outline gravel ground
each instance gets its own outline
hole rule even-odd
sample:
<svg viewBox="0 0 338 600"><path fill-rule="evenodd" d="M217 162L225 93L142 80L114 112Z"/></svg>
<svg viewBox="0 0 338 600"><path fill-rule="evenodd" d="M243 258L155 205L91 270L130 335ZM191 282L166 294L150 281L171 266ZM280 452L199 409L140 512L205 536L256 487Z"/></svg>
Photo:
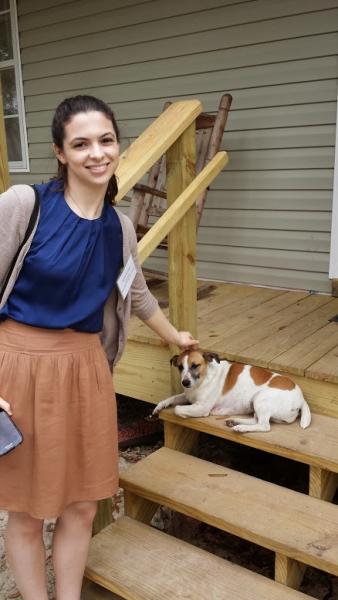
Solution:
<svg viewBox="0 0 338 600"><path fill-rule="evenodd" d="M215 554L268 577L273 577L274 563L274 554L251 543L225 533L205 524L167 509L159 508L153 520L153 525L179 538L183 539ZM303 465L236 444L201 434L197 455L206 459L301 492L306 492L307 480L307 468ZM308 568L300 590L318 600L338 600L338 578L329 575L313 568ZM0 600L21 599L10 573L6 566L4 547L4 532L6 521L6 514L0 511ZM126 447L120 451L120 470L125 469L158 448L163 440L159 438L151 444L147 445ZM54 598L54 581L51 560L51 546L54 521L47 521L45 527L46 559L50 599ZM123 493L121 489L113 500L115 519L123 514ZM133 404L133 408L126 404L130 419L134 420L137 412L137 405ZM119 410L120 421L125 425L128 421L124 410L121 415ZM338 504L338 495L334 501Z"/></svg>

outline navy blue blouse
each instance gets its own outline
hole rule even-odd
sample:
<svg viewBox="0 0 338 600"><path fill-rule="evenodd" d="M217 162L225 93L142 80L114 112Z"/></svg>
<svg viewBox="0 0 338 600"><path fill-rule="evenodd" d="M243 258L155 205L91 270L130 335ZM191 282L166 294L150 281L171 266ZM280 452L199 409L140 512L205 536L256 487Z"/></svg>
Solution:
<svg viewBox="0 0 338 600"><path fill-rule="evenodd" d="M72 211L65 200L63 192L57 190L57 184L53 181L46 184L36 185L40 200L40 217L35 234L14 287L5 305L0 312L0 319L11 318L16 321L29 325L48 328L70 328L87 332L98 332L102 330L104 305L116 282L123 260L122 250L123 246L122 231L120 220L114 208L106 202L100 217L93 220L81 218Z"/></svg>

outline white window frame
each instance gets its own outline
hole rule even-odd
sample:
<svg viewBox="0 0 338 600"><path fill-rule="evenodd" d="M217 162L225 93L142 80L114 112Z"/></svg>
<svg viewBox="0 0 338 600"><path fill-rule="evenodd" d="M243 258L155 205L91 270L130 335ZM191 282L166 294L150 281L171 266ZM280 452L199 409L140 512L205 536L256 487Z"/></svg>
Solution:
<svg viewBox="0 0 338 600"><path fill-rule="evenodd" d="M9 7L11 27L13 54L13 59L6 61L0 61L0 71L10 67L14 67L18 108L19 126L22 157L22 161L9 161L9 172L14 173L29 172L29 166L28 145L26 125L24 102L20 53L18 29L18 25L16 0L9 0ZM8 10L4 11L1 11L0 15L8 13ZM5 117L5 119L14 117L9 116Z"/></svg>
<svg viewBox="0 0 338 600"><path fill-rule="evenodd" d="M335 159L334 173L333 192L332 218L331 229L331 240L330 255L329 278L332 279L338 279L338 94L337 96L337 107L336 130Z"/></svg>

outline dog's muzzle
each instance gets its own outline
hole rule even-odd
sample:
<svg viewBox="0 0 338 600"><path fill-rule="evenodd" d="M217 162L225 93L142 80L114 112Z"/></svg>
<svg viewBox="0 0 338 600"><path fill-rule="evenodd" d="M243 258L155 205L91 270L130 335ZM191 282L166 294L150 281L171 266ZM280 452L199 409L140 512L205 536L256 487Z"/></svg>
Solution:
<svg viewBox="0 0 338 600"><path fill-rule="evenodd" d="M182 381L182 385L187 388L191 387L191 381L189 379L185 379L183 380Z"/></svg>

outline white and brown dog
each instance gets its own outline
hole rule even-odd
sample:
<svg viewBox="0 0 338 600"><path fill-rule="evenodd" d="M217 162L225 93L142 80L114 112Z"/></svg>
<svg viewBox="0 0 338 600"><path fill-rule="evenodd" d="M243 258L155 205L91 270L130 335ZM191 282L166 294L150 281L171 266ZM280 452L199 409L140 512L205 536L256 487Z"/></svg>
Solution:
<svg viewBox="0 0 338 600"><path fill-rule="evenodd" d="M153 411L152 416L156 417L162 409L175 406L175 413L182 417L203 417L211 415L248 415L254 413L252 418L234 418L225 422L237 432L270 431L270 421L292 423L301 412L300 427L307 428L312 420L309 407L303 396L301 389L289 377L275 373L264 368L221 360L216 353L206 353L196 350L188 350L172 358L170 362L179 369L184 392L161 401Z"/></svg>

